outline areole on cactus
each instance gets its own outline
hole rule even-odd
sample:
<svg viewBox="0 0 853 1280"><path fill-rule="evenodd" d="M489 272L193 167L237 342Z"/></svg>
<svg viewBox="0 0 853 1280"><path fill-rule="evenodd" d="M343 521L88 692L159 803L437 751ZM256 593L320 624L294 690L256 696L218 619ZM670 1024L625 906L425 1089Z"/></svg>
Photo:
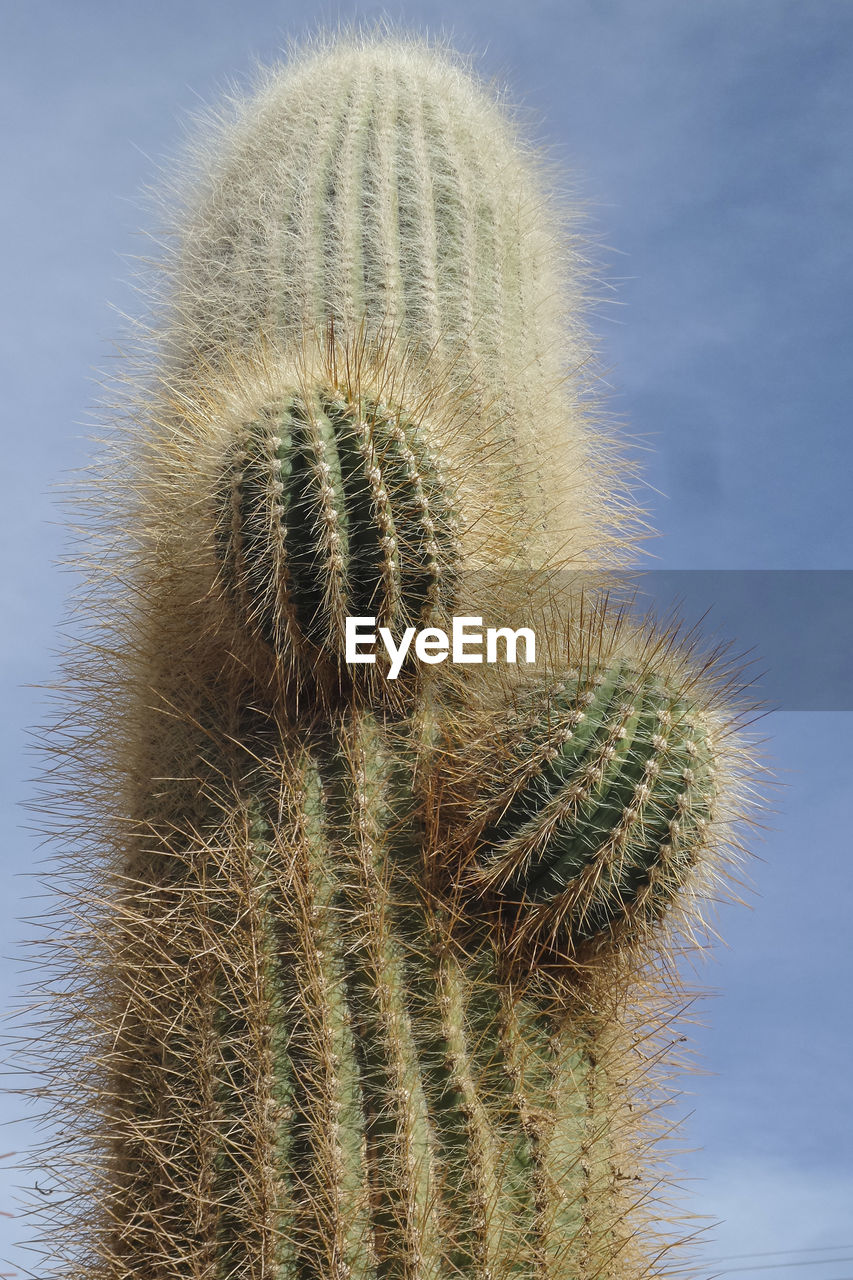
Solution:
<svg viewBox="0 0 853 1280"><path fill-rule="evenodd" d="M54 1005L59 1044L51 1082L74 1155L58 1173L73 1194L60 1211L70 1275L81 1277L471 1280L633 1278L655 1274L668 1237L653 1189L660 1176L649 1153L659 1098L649 1072L675 1003L655 975L700 921L702 887L718 874L735 839L742 767L726 687L674 640L599 603L592 615L578 584L629 559L636 523L617 449L590 408L578 372L590 355L579 321L583 259L545 192L543 172L506 112L451 53L414 41L372 35L328 41L274 70L199 149L182 202L161 312L155 369L108 461L94 502L113 544L87 598L100 629L89 658L81 643L70 664L71 713L53 736L65 758L71 841L63 883L81 923L60 952ZM399 683L346 665L345 619L367 613L392 630L439 625L482 600L480 610L541 618L544 657L532 674L511 666L461 672L410 664Z"/></svg>

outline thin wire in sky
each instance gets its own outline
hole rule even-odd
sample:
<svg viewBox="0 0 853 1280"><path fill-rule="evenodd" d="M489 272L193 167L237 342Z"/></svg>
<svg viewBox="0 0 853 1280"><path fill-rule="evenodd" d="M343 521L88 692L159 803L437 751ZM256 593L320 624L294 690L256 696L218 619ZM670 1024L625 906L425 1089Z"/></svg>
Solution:
<svg viewBox="0 0 853 1280"><path fill-rule="evenodd" d="M853 1255L823 1259L806 1258L796 1261L792 1261L728 1268L713 1273L714 1277L730 1275L738 1275L748 1272L767 1270L776 1270L785 1268L827 1265L853 1261Z"/></svg>
<svg viewBox="0 0 853 1280"><path fill-rule="evenodd" d="M733 1261L746 1258L746 1259L772 1256L776 1257L807 1253L828 1252L841 1252L848 1249L853 1249L853 1243L844 1243L839 1245L825 1246L744 1253L714 1257L705 1261L705 1265L713 1265L717 1263Z"/></svg>

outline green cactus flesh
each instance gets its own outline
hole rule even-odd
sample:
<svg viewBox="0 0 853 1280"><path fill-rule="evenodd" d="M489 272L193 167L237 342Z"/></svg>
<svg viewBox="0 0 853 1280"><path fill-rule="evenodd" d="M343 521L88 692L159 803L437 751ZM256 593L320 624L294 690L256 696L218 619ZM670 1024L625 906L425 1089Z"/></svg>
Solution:
<svg viewBox="0 0 853 1280"><path fill-rule="evenodd" d="M395 631L448 618L454 595L458 555L455 518L446 480L424 444L417 425L373 402L349 403L333 390L317 390L310 397L296 396L258 416L232 450L219 501L217 543L228 591L244 608L244 616L273 648L281 650L287 637L343 657L345 616L371 616Z"/></svg>
<svg viewBox="0 0 853 1280"><path fill-rule="evenodd" d="M577 944L604 935L625 919L658 918L681 889L706 839L714 810L714 753L702 715L686 696L657 675L616 663L609 667L569 679L534 696L530 707L501 729L493 745L505 756L480 807L487 814L479 836L480 854L472 883L495 890L506 901L530 908L558 934Z"/></svg>

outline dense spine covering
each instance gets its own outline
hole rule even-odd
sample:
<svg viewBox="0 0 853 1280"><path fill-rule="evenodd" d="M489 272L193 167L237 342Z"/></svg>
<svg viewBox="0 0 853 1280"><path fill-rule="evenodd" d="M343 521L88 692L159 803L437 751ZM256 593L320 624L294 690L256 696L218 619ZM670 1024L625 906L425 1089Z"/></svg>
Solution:
<svg viewBox="0 0 853 1280"><path fill-rule="evenodd" d="M717 788L715 773L717 717L657 672L641 671L619 660L583 671L569 671L528 691L512 706L505 706L474 742L457 741L446 749L442 762L446 789L457 792L451 810L457 819L451 836L464 860L454 871L474 901L496 901L513 931L515 946L536 939L539 944L574 951L591 941L599 945L660 920L680 892L713 835ZM496 761L491 775L482 780L482 759ZM471 816L460 821L460 808Z"/></svg>
<svg viewBox="0 0 853 1280"><path fill-rule="evenodd" d="M104 629L74 674L80 727L54 737L78 771L82 833L95 853L79 879L75 912L87 923L61 948L56 1089L69 1113L68 1207L57 1211L73 1275L81 1280L231 1280L641 1280L663 1247L652 1209L655 1172L639 1156L656 1102L647 1077L662 1019L649 969L665 916L722 839L721 719L708 683L639 638L619 648L606 614L580 646L550 627L544 683L530 687L498 672L474 686L414 671L398 697L381 679L348 678L341 661L346 616L365 612L393 630L434 624L475 601L479 573L497 570L509 608L575 604L553 584L557 571L609 565L631 551L626 508L610 446L586 413L577 371L588 355L575 318L581 258L560 236L536 167L504 113L453 58L411 41L344 38L279 68L214 136L185 201L154 381L133 447L112 455L112 521L126 541L95 586L91 606Z"/></svg>
<svg viewBox="0 0 853 1280"><path fill-rule="evenodd" d="M456 60L412 42L370 40L321 47L268 74L257 96L237 106L212 133L180 194L183 207L163 344L170 386L191 389L230 361L252 355L260 336L284 349L331 320L342 335L395 333L402 348L413 350L422 366L439 365L454 391L474 389L480 414L510 446L500 460L513 494L518 563L552 561L555 553L582 569L625 555L628 509L619 477L623 468L589 406L590 344L578 321L587 264L573 230L544 197L542 167L510 119Z"/></svg>
<svg viewBox="0 0 853 1280"><path fill-rule="evenodd" d="M306 650L343 660L346 616L371 616L396 634L410 626L447 625L452 609L460 549L452 497L437 460L431 457L415 424L372 400L353 404L337 387L320 387L310 396L295 395L280 405L267 405L230 449L221 489L216 538L226 586L243 618L277 652Z"/></svg>
<svg viewBox="0 0 853 1280"><path fill-rule="evenodd" d="M252 733L230 763L241 769L234 794L206 788L206 822L189 822L158 849L171 871L127 897L113 938L112 981L123 1016L109 1064L120 1093L109 1105L114 1171L107 1218L86 1275L381 1277L540 1277L561 1280L569 1263L582 1274L588 1254L600 1265L625 1247L623 1173L618 1163L620 1110L600 1105L618 1025L611 1010L571 1010L560 984L507 981L495 939L483 928L460 942L452 915L425 890L424 862L429 855L412 800L416 749L362 711L257 765Z"/></svg>

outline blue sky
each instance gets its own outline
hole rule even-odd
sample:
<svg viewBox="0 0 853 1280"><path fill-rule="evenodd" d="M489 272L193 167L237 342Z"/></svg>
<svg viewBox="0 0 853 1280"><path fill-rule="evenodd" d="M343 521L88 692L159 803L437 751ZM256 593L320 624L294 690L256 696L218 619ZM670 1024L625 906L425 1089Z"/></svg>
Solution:
<svg viewBox="0 0 853 1280"><path fill-rule="evenodd" d="M27 686L51 677L67 579L51 564L63 547L53 485L86 459L98 371L113 366L121 313L140 314L129 257L150 251L138 228L152 225L141 191L182 139L182 118L319 21L387 16L422 31L446 33L488 73L503 79L553 159L566 166L589 207L592 232L607 247L595 316L614 411L646 450L644 501L660 534L652 550L670 569L853 569L850 299L853 295L853 5L846 0L592 0L314 5L287 1L117 3L29 0L2 11L0 166L4 175L2 356L6 487L0 644L4 686L0 789L7 839L0 877L0 929L7 954L22 935L37 847L16 804L31 791L23 727L39 719L43 696ZM768 752L780 781L753 866L751 909L725 908L720 925L728 944L701 973L720 996L703 1004L695 1040L707 1075L692 1078L684 1136L692 1207L723 1223L705 1249L707 1258L853 1243L853 1138L848 1085L851 1042L850 711L780 711L762 722ZM826 653L844 661L853 614L847 597L834 611ZM853 1274L853 1261L817 1265L774 1273L836 1280ZM802 662L820 681L827 657L813 634L803 640ZM0 1254L25 1262L12 1248L21 1226L0 1217ZM27 1142L23 1127L0 1142L1 1151ZM711 1263L703 1274L752 1275ZM798 627L796 597L781 625ZM6 990L16 981L8 960L0 972Z"/></svg>

